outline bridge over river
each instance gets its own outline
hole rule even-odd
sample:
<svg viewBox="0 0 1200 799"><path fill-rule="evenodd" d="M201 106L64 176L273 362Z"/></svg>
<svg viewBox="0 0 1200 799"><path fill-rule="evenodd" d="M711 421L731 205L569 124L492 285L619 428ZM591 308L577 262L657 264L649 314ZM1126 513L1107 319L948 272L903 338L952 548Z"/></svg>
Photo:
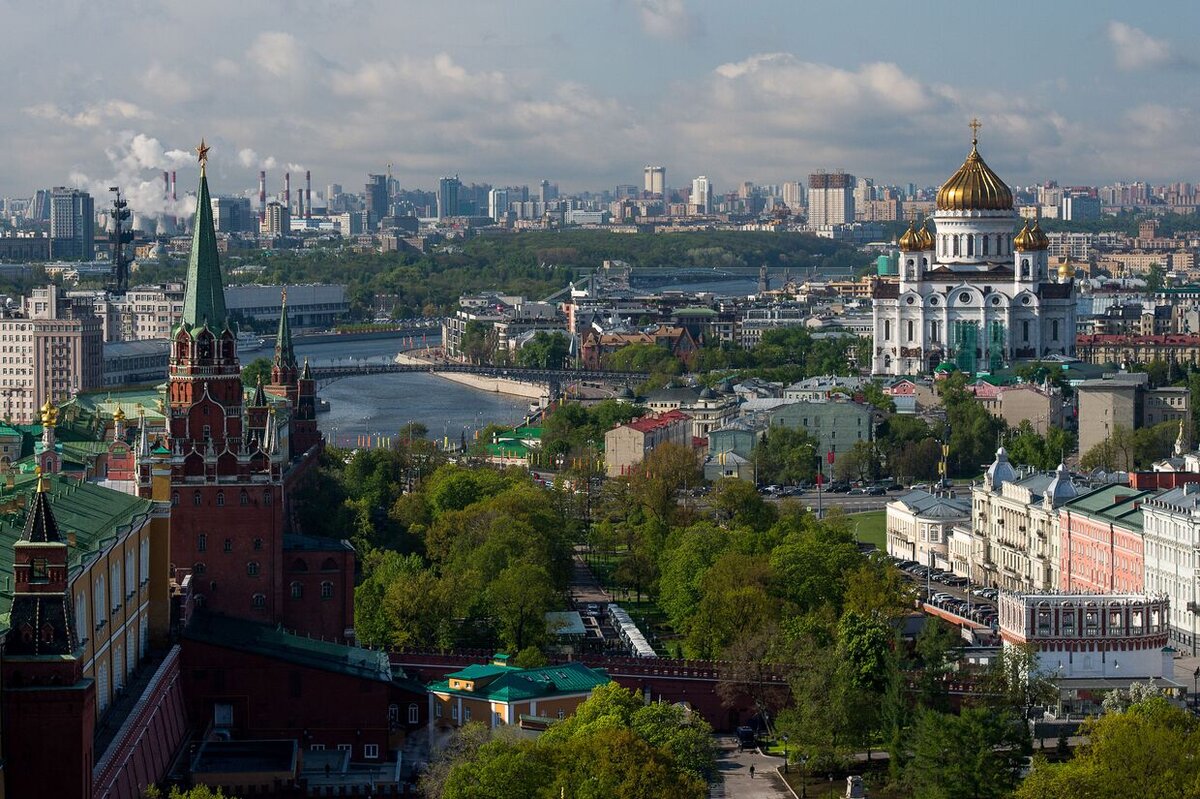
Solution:
<svg viewBox="0 0 1200 799"><path fill-rule="evenodd" d="M547 369L489 365L476 365L447 362L400 363L387 360L363 360L311 365L310 372L319 385L325 385L343 378L356 376L413 372L436 372L473 374L497 378L504 378L526 382L548 384L553 390L563 384L582 380L619 383L641 383L648 377L648 373L581 369Z"/></svg>

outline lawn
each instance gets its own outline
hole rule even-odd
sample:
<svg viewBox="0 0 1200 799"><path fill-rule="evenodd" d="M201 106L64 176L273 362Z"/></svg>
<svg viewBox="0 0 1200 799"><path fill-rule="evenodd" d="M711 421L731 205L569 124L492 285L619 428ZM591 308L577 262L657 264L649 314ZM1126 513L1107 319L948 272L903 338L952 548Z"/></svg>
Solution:
<svg viewBox="0 0 1200 799"><path fill-rule="evenodd" d="M849 520L856 525L857 536L860 542L875 544L882 551L886 552L886 511L880 510L848 515Z"/></svg>

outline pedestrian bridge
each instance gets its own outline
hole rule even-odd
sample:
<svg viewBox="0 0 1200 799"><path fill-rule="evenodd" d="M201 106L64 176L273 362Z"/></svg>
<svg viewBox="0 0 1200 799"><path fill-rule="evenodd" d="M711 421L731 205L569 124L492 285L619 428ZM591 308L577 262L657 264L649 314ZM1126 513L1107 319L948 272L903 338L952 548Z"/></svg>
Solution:
<svg viewBox="0 0 1200 799"><path fill-rule="evenodd" d="M310 366L310 372L319 385L326 385L342 378L366 375L417 372L435 372L464 373L558 386L567 383L586 380L621 383L641 383L648 377L648 373L579 369L544 369L482 364L476 365L450 362L404 363L365 360L360 362Z"/></svg>

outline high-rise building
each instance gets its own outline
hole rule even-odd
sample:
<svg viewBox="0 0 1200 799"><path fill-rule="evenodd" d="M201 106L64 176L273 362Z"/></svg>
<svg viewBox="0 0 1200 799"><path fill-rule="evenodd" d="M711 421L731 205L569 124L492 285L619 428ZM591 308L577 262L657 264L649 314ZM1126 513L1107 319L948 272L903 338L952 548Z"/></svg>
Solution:
<svg viewBox="0 0 1200 799"><path fill-rule="evenodd" d="M665 197L665 167L659 166L646 166L644 169L644 193L651 196Z"/></svg>
<svg viewBox="0 0 1200 799"><path fill-rule="evenodd" d="M291 227L290 212L286 206L277 202L271 202L267 206L261 233L270 236L285 236L290 233Z"/></svg>
<svg viewBox="0 0 1200 799"><path fill-rule="evenodd" d="M57 187L52 190L50 224L50 258L61 260L82 260L89 261L94 258L95 215L93 198L86 192L70 188Z"/></svg>
<svg viewBox="0 0 1200 799"><path fill-rule="evenodd" d="M1101 203L1099 197L1082 194L1067 194L1062 197L1060 218L1066 221L1079 221L1099 219L1101 215Z"/></svg>
<svg viewBox="0 0 1200 799"><path fill-rule="evenodd" d="M51 190L39 189L31 200L27 214L27 218L31 221L47 221L50 219L51 197Z"/></svg>
<svg viewBox="0 0 1200 799"><path fill-rule="evenodd" d="M711 183L706 176L701 175L692 181L691 207L694 213L704 215L711 213L713 192Z"/></svg>
<svg viewBox="0 0 1200 799"><path fill-rule="evenodd" d="M493 188L489 191L488 200L488 216L497 222L502 221L507 215L509 207L509 193L508 189Z"/></svg>
<svg viewBox="0 0 1200 799"><path fill-rule="evenodd" d="M782 191L782 196L783 202L788 208L794 212L804 205L804 200L805 196L803 183L799 181L790 181L783 184Z"/></svg>
<svg viewBox="0 0 1200 799"><path fill-rule="evenodd" d="M456 175L455 177L444 177L439 180L437 199L437 214L439 220L459 215L459 190L462 184Z"/></svg>
<svg viewBox="0 0 1200 799"><path fill-rule="evenodd" d="M832 173L821 172L810 175L808 190L808 224L810 228L817 228L850 223L854 222L854 189L857 181L853 175L840 172Z"/></svg>
<svg viewBox="0 0 1200 799"><path fill-rule="evenodd" d="M378 224L380 219L388 215L387 175L369 174L367 183L364 188L364 194L366 206L372 228Z"/></svg>
<svg viewBox="0 0 1200 799"><path fill-rule="evenodd" d="M212 198L212 206L215 229L220 232L254 232L257 226L257 216L252 213L250 198L244 197L217 196Z"/></svg>
<svg viewBox="0 0 1200 799"><path fill-rule="evenodd" d="M544 203L557 199L559 195L558 190L558 186L545 179L539 181L539 200Z"/></svg>

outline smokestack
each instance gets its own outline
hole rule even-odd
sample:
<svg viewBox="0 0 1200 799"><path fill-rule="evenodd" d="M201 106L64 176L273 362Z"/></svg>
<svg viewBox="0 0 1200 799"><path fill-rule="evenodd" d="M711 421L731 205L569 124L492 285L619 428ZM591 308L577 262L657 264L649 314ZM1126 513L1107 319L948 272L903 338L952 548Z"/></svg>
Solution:
<svg viewBox="0 0 1200 799"><path fill-rule="evenodd" d="M162 175L163 181L163 191L164 189L163 199L166 200L170 198L170 177L168 171L163 171Z"/></svg>
<svg viewBox="0 0 1200 799"><path fill-rule="evenodd" d="M172 201L177 201L177 196L176 189L177 185L176 180L176 172L172 170L170 182L171 186L171 197Z"/></svg>
<svg viewBox="0 0 1200 799"><path fill-rule="evenodd" d="M285 172L284 204L290 214L291 211L290 177L290 172Z"/></svg>
<svg viewBox="0 0 1200 799"><path fill-rule="evenodd" d="M265 220L266 194L266 171L261 169L259 184L259 221L261 225Z"/></svg>
<svg viewBox="0 0 1200 799"><path fill-rule="evenodd" d="M305 208L305 218L311 218L312 214L311 176L311 170L306 170Z"/></svg>

